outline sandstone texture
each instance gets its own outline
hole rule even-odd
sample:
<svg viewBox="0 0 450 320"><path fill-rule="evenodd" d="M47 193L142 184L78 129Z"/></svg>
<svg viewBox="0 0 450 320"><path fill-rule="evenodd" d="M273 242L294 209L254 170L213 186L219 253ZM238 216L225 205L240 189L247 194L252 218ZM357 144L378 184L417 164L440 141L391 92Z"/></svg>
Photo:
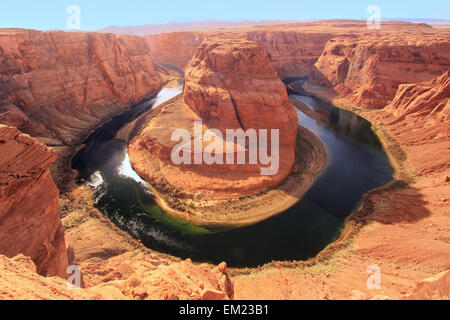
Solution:
<svg viewBox="0 0 450 320"><path fill-rule="evenodd" d="M197 48L206 40L217 38L226 39L232 37L257 42L262 48L266 56L272 63L280 78L295 76L306 76L329 86L341 79L348 60L349 66L348 82L352 89L361 94L367 89L375 89L373 94L383 94L375 91L381 86L385 88L391 99L397 90L388 86L405 83L431 80L448 69L448 30L437 31L427 25L402 22L386 22L382 24L382 30L368 30L365 21L337 21L331 20L273 26L263 26L255 28L242 28L201 31L165 33L145 36L149 44L154 59L160 63L172 65L182 70L186 69ZM389 55L390 50L396 53ZM389 74L389 70L397 71ZM384 85L384 80L389 81ZM364 72L358 72L364 68Z"/></svg>
<svg viewBox="0 0 450 320"><path fill-rule="evenodd" d="M140 176L150 183L161 196L165 194L174 197L160 204L166 209L175 207L178 215L187 218L183 213L191 206L197 207L196 201L206 201L200 208L202 219L214 224L226 216L227 220L246 224L258 214L259 220L276 213L274 195L264 196L267 214L261 205L247 204L236 207L213 201L234 200L253 195L280 185L292 171L296 158L298 123L297 113L288 98L285 86L279 79L276 72L258 44L250 41L231 38L225 40L221 39L206 41L198 48L195 56L186 70L183 97L173 99L150 114L139 135L129 145L130 161ZM262 164L249 164L249 145L241 145L236 141L213 141L223 145L223 150L216 153L225 163L229 153L235 158L235 164L194 164L194 150L189 153L192 164L174 164L170 155L178 141L171 141L171 135L177 129L187 129L194 136L194 121L201 120L203 125L203 133L210 129L218 129L225 138L227 129L255 130L258 136L260 128L269 131L267 149L271 148L271 129L279 130L279 156L274 155L273 161L279 162L279 169L271 175L261 175ZM314 150L304 150L303 161L309 160L314 165L304 164L303 189L294 191L283 190L283 195L276 194L292 205L301 198L326 163L326 152L322 147ZM246 155L246 164L236 164L236 150L243 150ZM258 206L260 212L249 213L243 207L256 209ZM227 145L231 142L235 151L227 153ZM305 132L304 138L316 139ZM192 213L196 207L186 215L189 220ZM288 209L283 205L278 203L279 208ZM247 215L246 223L240 220ZM180 198L184 199L182 204L177 203ZM211 142L204 142L204 148ZM242 217L231 217L238 214Z"/></svg>
<svg viewBox="0 0 450 320"><path fill-rule="evenodd" d="M0 122L17 127L23 132L48 139L51 144L73 144L82 142L86 135L113 116L123 112L139 101L156 93L162 86L165 80L165 70L154 64L149 55L148 45L144 39L134 36L118 36L111 34L50 32L18 29L1 29L0 34Z"/></svg>
<svg viewBox="0 0 450 320"><path fill-rule="evenodd" d="M184 70L194 55L197 48L201 45L205 38L205 35L201 32L178 32L174 33L166 33L144 36L148 43L150 48L152 57L157 63L168 64L184 71Z"/></svg>
<svg viewBox="0 0 450 320"><path fill-rule="evenodd" d="M92 195L82 187L71 194L65 194L60 202L67 239L71 243L70 260L81 267L86 288L79 291L68 290L64 279L44 278L36 273L57 275L62 263L46 264L58 252L65 254L65 245L56 240L59 228L57 220L44 220L46 230L39 229L45 249L29 250L35 243L21 227L30 223L34 229L45 219L57 215L57 193L46 168L55 156L51 151L38 152L37 142L26 142L28 153L17 140L35 141L10 128L0 127L0 147L7 145L7 152L1 152L0 169L0 209L18 205L19 210L0 215L0 238L18 231L16 237L7 237L0 245L1 250L18 249L0 257L0 299L7 299L283 299L448 299L450 225L448 205L450 192L449 63L448 48L450 36L448 30L435 30L426 25L392 22L382 24L382 30L368 30L362 21L326 21L246 29L175 33L146 37L154 60L186 71L186 82L191 91L171 101L149 117L141 133L130 146L130 157L142 177L162 183L164 193L175 190L165 177L170 177L174 184L185 189L212 186L214 193L199 193L188 196L198 199L250 190L249 184L227 183L220 172L216 175L193 168L177 172L166 163L170 148L168 132L176 128L192 126L192 120L216 121L219 114L205 107L212 101L218 104L214 111L237 110L229 102L237 90L234 76L247 68L258 75L258 82L274 77L270 66L242 65L234 57L243 57L249 61L263 61L262 57L222 47L228 43L241 43L246 50L261 50L279 77L310 77L304 89L368 119L379 136L396 169L396 181L365 195L360 206L348 219L339 239L316 257L306 262L275 262L258 269L246 270L227 270L226 266L200 265L152 252L116 228L93 207ZM0 46L0 119L33 134L65 142L74 142L89 122L91 129L106 119L103 106L122 105L109 115L121 112L132 99L128 92L124 100L115 93L129 86L99 94L103 103L82 111L86 119L67 106L84 106L83 102L70 105L65 98L52 105L52 98L75 89L78 101L89 101L91 88L81 85L90 73L86 71L62 90L51 91L44 84L54 82L52 66L58 66L58 77L64 80L90 60L96 75L93 86L114 88L117 73L128 80L128 69L102 67L103 72L95 68L103 61L122 61L130 41L139 48L148 46L138 38L74 33L66 36L68 40L82 39L79 51L69 43L56 46L66 34L55 32L44 33L20 30L2 30ZM244 72L239 78L250 88L248 95L236 95L247 103L264 95ZM367 286L367 268L374 265L381 269L381 289L371 290ZM58 54L68 46L82 59L75 66ZM95 43L92 60L86 59L86 41ZM37 62L52 70L40 76L34 68ZM237 109L253 125L253 109L243 110ZM32 221L25 212L37 213L41 209L47 213ZM226 125L239 123L238 118L227 112ZM60 114L67 114L71 122L51 122L45 119L60 119ZM134 61L149 61L148 56L136 53ZM30 46L44 38L53 45ZM101 53L95 47L107 47L108 58ZM23 196L32 200L32 207L24 201L15 202ZM222 76L231 82L213 82ZM234 69L226 71L229 64L222 61L231 61ZM14 256L23 251L31 257ZM56 111L56 117L46 116L51 111ZM191 63L198 48L203 48ZM157 156L149 161L149 152ZM262 182L253 180L258 189ZM39 201L33 200L33 195L39 195Z"/></svg>
<svg viewBox="0 0 450 320"><path fill-rule="evenodd" d="M115 265L110 260L108 265L103 268L91 264L86 267L86 273L95 273L103 275L103 281L99 281L94 285L84 288L70 288L66 280L56 277L42 277L36 273L36 267L31 259L21 254L10 259L0 254L0 300L229 300L233 299L234 293L233 284L228 275L226 268L214 267L207 265L195 265L189 260L169 263L152 254L134 253L115 258ZM126 259L126 262L120 262L121 259Z"/></svg>
<svg viewBox="0 0 450 320"><path fill-rule="evenodd" d="M59 192L50 175L48 167L56 158L56 153L30 137L21 133L15 128L0 125L0 254L12 257L22 253L30 257L36 265L38 273L44 275L66 277L68 262L64 233L59 214L58 200Z"/></svg>
<svg viewBox="0 0 450 320"><path fill-rule="evenodd" d="M418 283L414 292L406 299L415 300L450 300L450 270L439 274L424 280Z"/></svg>
<svg viewBox="0 0 450 320"><path fill-rule="evenodd" d="M0 300L141 300L202 300L221 299L225 300L234 298L234 286L225 262L215 266L208 264L196 264L189 260L181 261L173 257L153 252L116 227L93 206L93 192L87 186L81 186L71 192L62 195L60 202L66 239L70 242L70 264L79 266L82 274L82 288L78 289L69 288L66 280L58 277L44 277L37 274L37 267L31 258L22 254L10 257L0 254Z"/></svg>
<svg viewBox="0 0 450 320"><path fill-rule="evenodd" d="M371 121L396 169L396 182L368 193L363 199L363 204L348 220L339 240L331 245L311 261L295 263L275 263L267 267L264 272L235 278L236 299L269 298L292 299L446 299L448 292L446 271L450 268L448 236L450 232L448 204L449 198L450 153L448 119L449 115L448 72L428 82L400 85L392 103L380 110L367 109L322 88L307 86L309 90L320 96L332 100L335 104L358 113ZM374 264L381 269L381 289L369 290L365 284L369 276L366 269ZM426 277L431 280L422 282Z"/></svg>
<svg viewBox="0 0 450 320"><path fill-rule="evenodd" d="M156 176L162 174L164 181L173 188L191 193L207 193L210 199L217 199L248 195L277 185L284 180L291 171L295 158L295 146L297 134L297 115L287 96L285 87L257 44L251 42L230 40L226 43L206 42L198 50L186 73L185 86L182 100L180 99L158 117L153 117L139 135L130 145L130 159L137 171L149 181L155 182ZM280 129L280 170L275 176L261 176L260 165L177 165L172 164L171 151L177 142L170 141L172 132L178 128L185 128L192 132L195 120L202 120L205 132L208 128L220 130L225 137L226 129L256 129ZM159 172L152 172L151 157L149 150L157 154L160 168ZM224 143L223 158L225 159L226 147Z"/></svg>
<svg viewBox="0 0 450 320"><path fill-rule="evenodd" d="M381 108L387 105L394 97L400 84L405 83L414 83L433 79L450 69L450 43L448 35L431 33L420 36L416 34L410 35L400 32L396 34L389 33L381 35L374 35L339 37L333 39L328 42L322 54L315 65L319 73L327 79L338 93L349 98L356 104L370 108Z"/></svg>

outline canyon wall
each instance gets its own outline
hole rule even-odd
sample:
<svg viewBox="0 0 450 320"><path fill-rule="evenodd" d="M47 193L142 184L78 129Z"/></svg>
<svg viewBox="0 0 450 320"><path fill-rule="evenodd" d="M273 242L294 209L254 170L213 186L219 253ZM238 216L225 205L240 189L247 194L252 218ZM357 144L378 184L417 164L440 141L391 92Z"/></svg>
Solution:
<svg viewBox="0 0 450 320"><path fill-rule="evenodd" d="M414 171L420 176L426 176L439 174L444 178L433 181L432 185L436 184L444 186L448 184L445 178L450 175L450 167L449 163L450 155L450 79L448 71L439 77L431 81L427 82L401 85L391 103L383 109L373 114L375 121L389 128L394 138L401 143L405 151L409 152L409 161L414 164Z"/></svg>
<svg viewBox="0 0 450 320"><path fill-rule="evenodd" d="M202 32L176 32L172 33L167 33L152 35L148 35L144 36L149 45L152 57L156 62L173 66L184 71L184 70L194 55L196 50L206 38L206 34Z"/></svg>
<svg viewBox="0 0 450 320"><path fill-rule="evenodd" d="M297 133L298 120L296 112L289 100L284 86L270 62L265 56L259 44L244 40L229 40L225 42L220 39L205 42L197 51L185 72L184 100L199 117L205 121L208 127L221 129L225 135L225 129L232 129L241 128L245 131L249 129L280 129L280 158L282 162L282 177L288 175L294 162L295 144Z"/></svg>
<svg viewBox="0 0 450 320"><path fill-rule="evenodd" d="M388 104L393 98L400 84L428 81L437 77L450 68L450 44L448 32L436 30L427 25L402 22L384 22L381 30L368 30L365 21L320 21L279 26L195 32L182 32L147 36L153 57L162 63L173 65L182 70L186 68L196 49L206 40L215 38L219 42L232 38L249 40L260 44L266 56L272 63L281 78L294 76L309 77L311 81L326 87L333 87L336 93L368 108L381 108Z"/></svg>
<svg viewBox="0 0 450 320"><path fill-rule="evenodd" d="M384 110L395 117L394 123L406 120L409 122L420 121L424 121L426 125L437 126L444 125L447 121L450 115L450 107L449 103L450 93L450 71L447 71L439 77L428 82L409 84L404 84L400 85L393 100ZM446 138L450 137L450 131L439 132Z"/></svg>
<svg viewBox="0 0 450 320"><path fill-rule="evenodd" d="M315 32L304 32L292 30L284 31L250 31L245 33L244 37L249 40L260 44L264 52L277 71L280 78L295 76L310 76L313 71L313 67L318 58L321 54L328 40L334 36L333 31L327 33Z"/></svg>
<svg viewBox="0 0 450 320"><path fill-rule="evenodd" d="M388 35L356 35L345 37L337 37L328 42L325 49L315 65L320 74L326 78L340 95L345 96L362 107L375 108L381 108L385 106L393 99L399 85L403 83L413 83L432 80L450 69L450 42L446 34L432 33L428 34L388 33Z"/></svg>
<svg viewBox="0 0 450 320"><path fill-rule="evenodd" d="M321 54L328 40L332 38L334 34L328 33L308 33L293 31L248 30L234 30L222 31L214 32L201 31L193 32L178 32L163 34L145 36L151 49L153 59L160 63L174 66L184 71L193 57L197 48L201 45L203 41L213 38L221 37L225 41L230 38L236 38L243 39L259 43L264 53L278 72L280 77L297 76L302 75L309 76L312 68L317 59Z"/></svg>
<svg viewBox="0 0 450 320"><path fill-rule="evenodd" d="M56 153L30 137L21 133L15 128L0 125L0 254L12 257L22 253L30 257L37 266L37 271L40 275L67 277L66 271L68 264L68 260L63 228L60 220L58 203L59 192L51 177L48 166L56 160Z"/></svg>
<svg viewBox="0 0 450 320"><path fill-rule="evenodd" d="M165 70L154 64L149 54L149 49L145 40L135 36L118 36L110 34L51 32L17 29L1 29L0 34L0 122L17 127L22 131L37 137L50 138L49 144L77 144L90 132L112 116L123 112L132 105L156 93L162 86L165 80Z"/></svg>

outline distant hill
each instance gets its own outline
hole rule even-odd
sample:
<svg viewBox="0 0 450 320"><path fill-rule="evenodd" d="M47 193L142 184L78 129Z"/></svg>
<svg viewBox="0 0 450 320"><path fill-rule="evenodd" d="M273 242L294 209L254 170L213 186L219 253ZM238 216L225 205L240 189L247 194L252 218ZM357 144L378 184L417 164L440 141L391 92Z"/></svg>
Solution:
<svg viewBox="0 0 450 320"><path fill-rule="evenodd" d="M252 21L244 20L235 22L229 21L217 21L211 20L180 23L175 22L163 24L148 24L136 26L111 26L98 30L91 30L93 31L101 33L129 34L134 35L144 35L166 33L170 32L213 29L228 28L248 27L286 24L304 22L319 21L319 19L315 19L313 20L300 20L296 21L292 20L266 20ZM434 19L418 18L414 19L398 18L383 18L382 21L401 21L415 23L426 23L432 26L438 27L450 24L450 20L442 19Z"/></svg>
<svg viewBox="0 0 450 320"><path fill-rule="evenodd" d="M277 25L301 22L299 21L266 20L252 21L243 20L243 21L234 22L228 21L203 21L180 23L152 24L149 24L137 26L110 26L106 28L94 31L104 33L129 34L138 35L155 34L191 30L197 30L212 29L227 28L248 27L268 25Z"/></svg>

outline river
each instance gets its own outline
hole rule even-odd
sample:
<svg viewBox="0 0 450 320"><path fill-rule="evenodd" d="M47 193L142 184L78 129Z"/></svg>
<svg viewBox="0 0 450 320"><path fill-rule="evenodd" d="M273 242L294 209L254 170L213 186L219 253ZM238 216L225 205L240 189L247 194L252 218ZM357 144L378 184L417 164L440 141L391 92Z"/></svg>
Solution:
<svg viewBox="0 0 450 320"><path fill-rule="evenodd" d="M74 158L71 166L79 172L78 181L86 181L95 191L95 206L119 227L144 243L147 247L166 253L200 262L218 262L226 261L230 267L255 267L272 261L303 260L313 257L339 236L346 217L358 206L363 194L392 180L393 169L369 123L364 119L350 112L337 108L314 97L294 94L290 98L297 99L307 105L316 116L310 117L298 110L299 125L309 129L325 144L329 158L327 167L302 200L284 213L254 225L236 229L221 230L196 226L168 215L156 205L152 194L146 185L132 169L128 159L126 142L117 138L116 134L121 128L144 112L159 105L182 91L182 87L163 89L156 98L135 107L121 116L115 118L94 132L88 139L84 148Z"/></svg>

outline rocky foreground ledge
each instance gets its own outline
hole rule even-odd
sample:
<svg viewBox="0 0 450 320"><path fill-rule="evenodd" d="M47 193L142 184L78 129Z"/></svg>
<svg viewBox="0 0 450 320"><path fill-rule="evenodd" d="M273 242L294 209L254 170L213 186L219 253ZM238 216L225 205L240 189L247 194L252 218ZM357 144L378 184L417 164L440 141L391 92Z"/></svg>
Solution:
<svg viewBox="0 0 450 320"><path fill-rule="evenodd" d="M197 51L186 72L184 93L154 110L147 118L139 133L129 144L130 160L137 173L147 181L155 193L160 205L168 212L199 225L231 225L236 226L252 224L284 211L299 201L310 187L327 162L326 151L319 139L305 129L298 130L298 121L296 112L288 98L286 90L269 60L265 57L259 45L250 41L231 39L224 41L206 41ZM263 164L213 164L194 164L195 151L188 156L192 164L173 164L172 151L179 142L172 140L173 131L181 129L188 130L195 141L196 134L194 127L194 121L202 121L202 134L211 129L219 130L225 139L227 129L256 129L279 130L279 169L274 175L261 175ZM249 146L219 139L214 141L225 146L214 154L225 161L228 155L226 145L234 143L232 156L236 159L236 149L245 148L246 159L249 160Z"/></svg>

